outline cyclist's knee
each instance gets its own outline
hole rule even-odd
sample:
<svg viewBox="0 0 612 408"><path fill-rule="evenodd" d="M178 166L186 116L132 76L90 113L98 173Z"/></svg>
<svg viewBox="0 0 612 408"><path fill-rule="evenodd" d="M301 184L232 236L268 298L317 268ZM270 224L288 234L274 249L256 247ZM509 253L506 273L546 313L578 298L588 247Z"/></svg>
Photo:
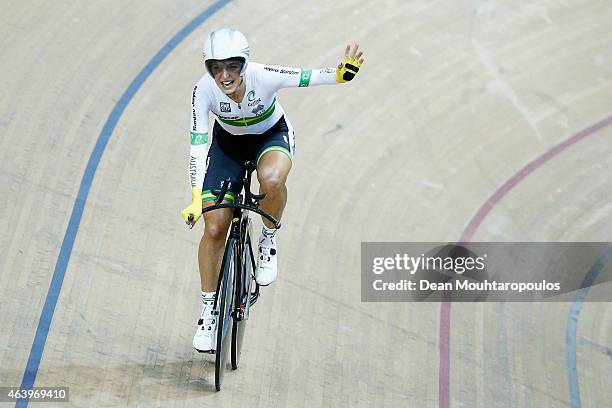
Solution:
<svg viewBox="0 0 612 408"><path fill-rule="evenodd" d="M258 180L260 184L262 191L268 194L273 195L279 192L284 188L286 179L286 175L280 170L273 167L270 167L262 169L258 172Z"/></svg>
<svg viewBox="0 0 612 408"><path fill-rule="evenodd" d="M226 237L229 226L231 221L229 217L212 217L205 219L204 236L208 239L215 241L223 241Z"/></svg>

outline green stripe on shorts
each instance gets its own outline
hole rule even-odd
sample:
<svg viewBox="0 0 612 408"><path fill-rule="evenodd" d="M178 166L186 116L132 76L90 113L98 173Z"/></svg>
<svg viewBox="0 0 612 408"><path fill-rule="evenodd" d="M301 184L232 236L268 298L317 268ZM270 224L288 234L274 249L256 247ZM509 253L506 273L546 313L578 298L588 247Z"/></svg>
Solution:
<svg viewBox="0 0 612 408"><path fill-rule="evenodd" d="M270 146L262 151L260 155L257 158L257 163L258 163L260 159L266 152L273 151L280 151L286 154L292 162L292 156L290 152L285 148L280 146Z"/></svg>
<svg viewBox="0 0 612 408"><path fill-rule="evenodd" d="M203 202L207 202L216 200L217 197L211 193L211 190L206 190L202 192L202 200ZM235 194L232 192L227 191L223 199L234 202L235 200Z"/></svg>

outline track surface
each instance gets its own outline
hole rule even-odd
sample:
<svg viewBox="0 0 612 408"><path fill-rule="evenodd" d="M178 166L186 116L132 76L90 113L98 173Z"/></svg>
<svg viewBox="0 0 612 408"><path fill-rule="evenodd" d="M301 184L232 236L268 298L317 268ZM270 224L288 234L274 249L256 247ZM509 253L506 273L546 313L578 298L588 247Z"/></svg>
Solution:
<svg viewBox="0 0 612 408"><path fill-rule="evenodd" d="M3 227L0 244L0 386L15 386L35 379L35 386L70 386L70 406L279 406L540 407L603 407L612 402L612 309L606 303L454 304L361 303L360 298L360 241L454 241L463 235L479 241L612 241L612 127L608 124L612 109L612 6L606 1L542 1L527 5L504 2L271 2L150 2L127 3L110 0L102 4L30 1L6 5L0 17L3 97L0 101L0 216ZM214 392L213 358L192 352L191 339L199 310L196 249L201 229L185 230L177 213L189 201L187 179L188 127L191 86L203 72L200 47L206 32L229 24L248 34L255 61L306 67L335 66L346 42L356 39L367 53L364 67L353 84L280 91L280 98L297 132L297 157L289 182L290 197L279 236L280 278L264 292L254 311L240 369L227 375L223 392ZM528 165L576 135L587 134L531 170L482 213L478 210ZM55 289L57 306L49 306Z"/></svg>

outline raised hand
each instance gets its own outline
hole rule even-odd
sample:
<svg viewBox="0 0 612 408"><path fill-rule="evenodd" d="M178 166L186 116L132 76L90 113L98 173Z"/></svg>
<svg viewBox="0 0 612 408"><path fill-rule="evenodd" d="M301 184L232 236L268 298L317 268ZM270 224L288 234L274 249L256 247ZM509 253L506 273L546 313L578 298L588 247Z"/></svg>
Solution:
<svg viewBox="0 0 612 408"><path fill-rule="evenodd" d="M353 79L359 70L364 60L362 57L364 52L359 51L359 45L355 43L351 46L350 44L346 46L345 53L343 59L338 66L336 73L336 81L340 83L347 82Z"/></svg>

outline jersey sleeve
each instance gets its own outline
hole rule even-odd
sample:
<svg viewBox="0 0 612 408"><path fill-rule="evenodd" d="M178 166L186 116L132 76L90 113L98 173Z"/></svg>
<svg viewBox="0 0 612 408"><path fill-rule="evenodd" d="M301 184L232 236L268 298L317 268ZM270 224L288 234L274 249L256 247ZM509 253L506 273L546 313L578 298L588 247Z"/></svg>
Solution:
<svg viewBox="0 0 612 408"><path fill-rule="evenodd" d="M210 107L210 102L208 97L198 89L198 85L193 87L192 98L192 106L190 132L190 154L188 171L191 188L202 188L206 167L206 157L209 149L208 118Z"/></svg>
<svg viewBox="0 0 612 408"><path fill-rule="evenodd" d="M290 88L295 87L304 87L327 84L337 84L335 77L336 69L331 67L314 69L306 68L302 68L286 67L274 65L263 65L261 69L261 77L263 82L274 89Z"/></svg>

